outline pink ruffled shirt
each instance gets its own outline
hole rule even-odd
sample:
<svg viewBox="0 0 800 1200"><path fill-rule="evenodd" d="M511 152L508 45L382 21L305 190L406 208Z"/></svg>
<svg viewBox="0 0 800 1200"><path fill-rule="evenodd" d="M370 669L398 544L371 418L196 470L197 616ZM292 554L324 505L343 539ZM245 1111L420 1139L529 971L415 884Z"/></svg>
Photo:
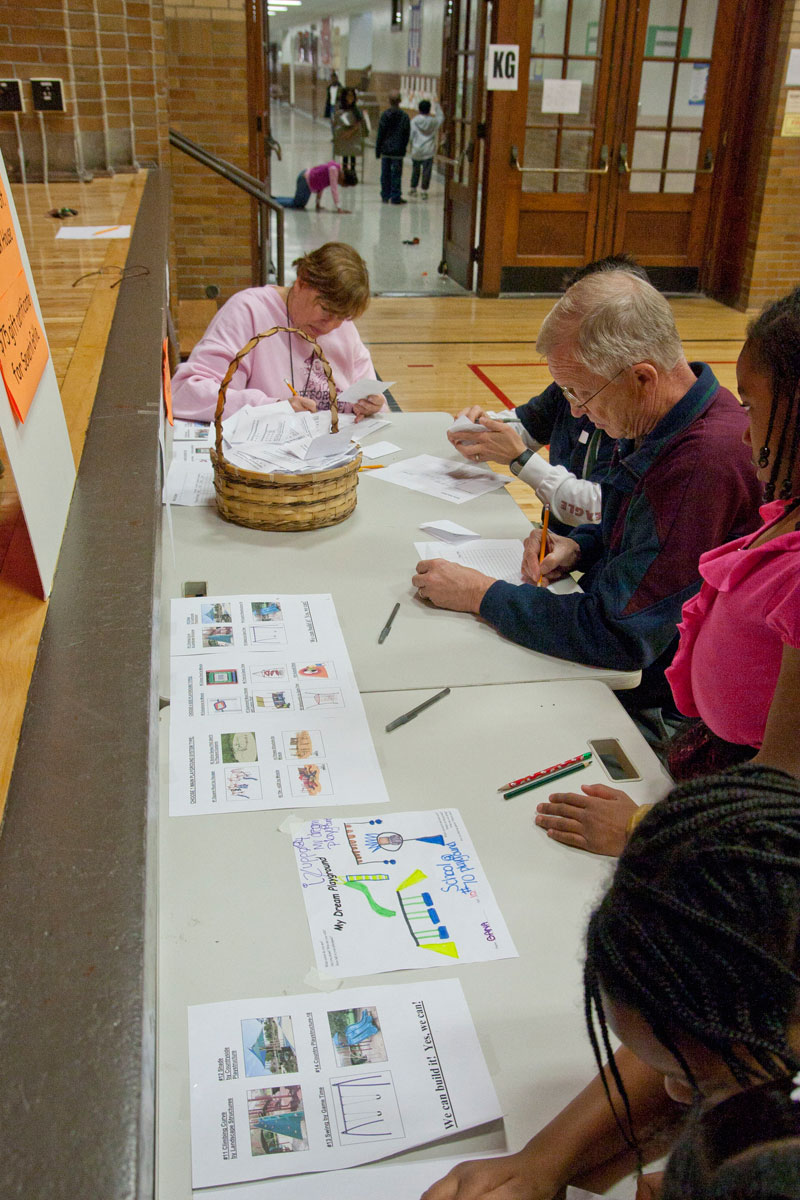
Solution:
<svg viewBox="0 0 800 1200"><path fill-rule="evenodd" d="M277 288L268 286L243 290L231 297L217 313L187 361L178 368L172 380L173 415L183 419L213 421L220 384L230 362L254 335L288 323L286 305ZM291 393L283 379L294 379L294 386L298 393L315 399L318 409L329 409L329 389L322 365L308 343L299 336L280 333L261 341L241 362L227 389L224 415L228 416L247 404L262 405L290 399ZM376 377L372 360L352 321L346 320L339 328L318 338L318 343L330 363L337 392L362 379ZM339 411L351 411L353 405L343 404Z"/></svg>
<svg viewBox="0 0 800 1200"><path fill-rule="evenodd" d="M701 591L683 606L679 648L666 674L678 709L687 716L700 716L712 731L729 742L760 747L780 670L783 646L800 647L800 532L791 531L758 546L751 545L760 531L716 548L700 556L699 570L703 580ZM766 526L782 516L786 502L774 501L759 509Z"/></svg>

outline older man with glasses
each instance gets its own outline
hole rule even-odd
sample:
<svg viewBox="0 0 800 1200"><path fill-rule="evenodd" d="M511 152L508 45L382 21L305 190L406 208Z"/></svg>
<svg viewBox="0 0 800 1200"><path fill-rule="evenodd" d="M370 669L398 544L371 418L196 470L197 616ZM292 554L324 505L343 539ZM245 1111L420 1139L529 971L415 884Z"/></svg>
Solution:
<svg viewBox="0 0 800 1200"><path fill-rule="evenodd" d="M705 551L754 529L758 520L759 487L742 436L748 422L734 395L720 386L708 364L687 363L669 304L650 284L626 270L590 275L572 286L546 317L536 344L576 416L586 413L594 425L619 441L602 486L602 523L577 527L567 536L548 534L547 553L539 567L540 531L534 531L525 542L522 585L514 585L440 559L419 562L413 581L421 597L435 606L478 614L505 636L534 650L590 665L643 670L642 685L623 698L631 709L659 707L670 700L664 673L675 651L681 607L699 588L698 558ZM580 593L561 595L536 586L541 577L549 584L576 570L583 572Z"/></svg>

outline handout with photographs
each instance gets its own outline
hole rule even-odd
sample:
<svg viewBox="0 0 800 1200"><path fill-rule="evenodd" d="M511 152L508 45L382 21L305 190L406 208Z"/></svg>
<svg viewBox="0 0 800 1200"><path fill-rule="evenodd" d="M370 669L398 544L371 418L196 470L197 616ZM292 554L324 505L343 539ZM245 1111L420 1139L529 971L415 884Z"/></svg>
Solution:
<svg viewBox="0 0 800 1200"><path fill-rule="evenodd" d="M494 1120L502 1115L459 981L443 980L404 985L373 985L334 992L208 1004L188 1008L193 1188L201 1188L280 1176L332 1170L371 1162ZM314 1194L334 1195L329 1189Z"/></svg>
<svg viewBox="0 0 800 1200"><path fill-rule="evenodd" d="M171 620L170 814L177 815L313 806L387 803L387 793L331 595L292 596L264 594L255 596L203 597L173 600Z"/></svg>
<svg viewBox="0 0 800 1200"><path fill-rule="evenodd" d="M468 463L463 460L445 459L425 454L421 454L384 467L377 476L381 481L391 483L454 503L460 504L505 486L508 482L508 478L485 467Z"/></svg>
<svg viewBox="0 0 800 1200"><path fill-rule="evenodd" d="M459 812L453 808L381 816L325 817L291 823L291 833L317 966L322 976L340 978L397 970L517 957L516 950Z"/></svg>

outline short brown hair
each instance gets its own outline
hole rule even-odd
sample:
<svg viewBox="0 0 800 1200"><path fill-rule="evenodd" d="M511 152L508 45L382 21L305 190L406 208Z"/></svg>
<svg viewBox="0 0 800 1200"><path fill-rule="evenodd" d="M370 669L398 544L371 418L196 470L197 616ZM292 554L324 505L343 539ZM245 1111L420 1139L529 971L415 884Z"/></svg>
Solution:
<svg viewBox="0 0 800 1200"><path fill-rule="evenodd" d="M371 298L368 270L365 262L353 247L345 243L328 242L317 249L302 256L293 262L298 280L316 291L327 309L335 315L349 319L354 319L362 315L368 306Z"/></svg>

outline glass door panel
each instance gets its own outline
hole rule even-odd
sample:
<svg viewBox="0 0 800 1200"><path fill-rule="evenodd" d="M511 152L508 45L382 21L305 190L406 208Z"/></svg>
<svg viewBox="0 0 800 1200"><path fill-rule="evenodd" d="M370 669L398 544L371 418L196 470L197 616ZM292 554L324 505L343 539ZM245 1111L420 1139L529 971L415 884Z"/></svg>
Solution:
<svg viewBox="0 0 800 1200"><path fill-rule="evenodd" d="M599 61L604 8L603 0L542 0L536 7L533 21L524 147L522 191L533 193L586 193L592 178L581 171L595 166L592 160L595 139L597 66Z"/></svg>

